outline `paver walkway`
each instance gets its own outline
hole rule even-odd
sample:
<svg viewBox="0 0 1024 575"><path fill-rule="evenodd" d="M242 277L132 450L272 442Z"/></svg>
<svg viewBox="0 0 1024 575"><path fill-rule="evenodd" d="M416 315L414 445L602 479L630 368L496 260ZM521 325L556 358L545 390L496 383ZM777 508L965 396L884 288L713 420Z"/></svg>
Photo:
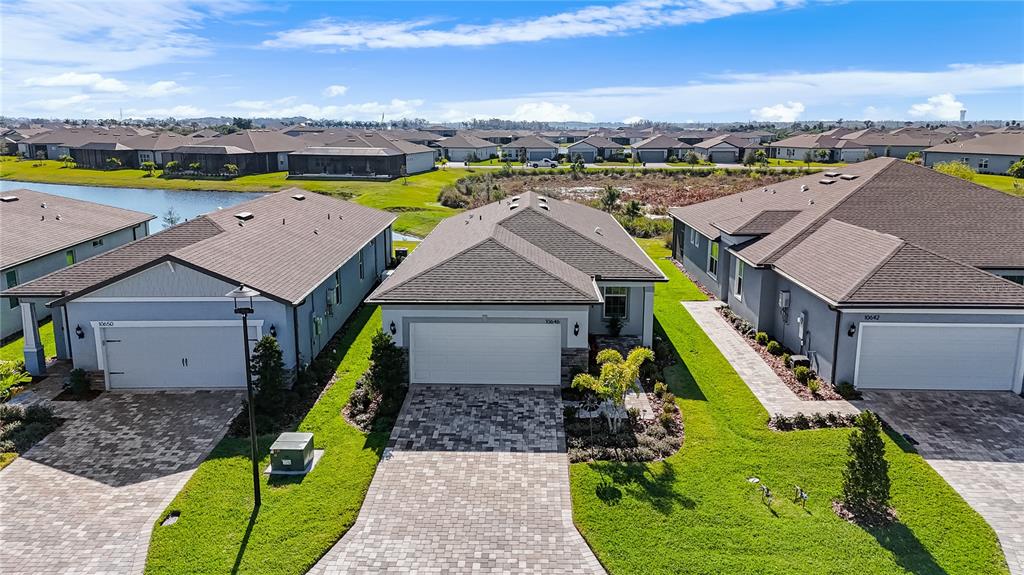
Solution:
<svg viewBox="0 0 1024 575"><path fill-rule="evenodd" d="M223 434L240 405L241 396L236 392L187 392L107 393L89 402L50 402L59 416L66 419L62 426L0 472L0 571L6 575L91 574L143 573L152 525Z"/></svg>
<svg viewBox="0 0 1024 575"><path fill-rule="evenodd" d="M790 416L798 412L807 414L834 412L844 414L859 414L859 408L844 400L802 400L781 380L775 372L733 327L729 325L716 309L723 304L717 301L686 301L682 304L748 386L770 415L780 414Z"/></svg>
<svg viewBox="0 0 1024 575"><path fill-rule="evenodd" d="M914 447L972 507L981 514L997 533L1013 575L1024 575L1024 444L1024 398L1008 392L878 391L865 391L861 406L877 413L898 432L907 434L919 443Z"/></svg>
<svg viewBox="0 0 1024 575"><path fill-rule="evenodd" d="M573 524L559 390L550 387L413 385L408 396L354 526L310 572L319 575L386 573L421 574L429 573L604 574L601 566Z"/></svg>

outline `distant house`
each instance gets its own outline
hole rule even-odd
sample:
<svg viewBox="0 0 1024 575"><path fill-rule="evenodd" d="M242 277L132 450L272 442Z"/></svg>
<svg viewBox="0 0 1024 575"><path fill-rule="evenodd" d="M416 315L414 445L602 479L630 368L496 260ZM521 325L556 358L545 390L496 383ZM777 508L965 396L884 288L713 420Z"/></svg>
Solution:
<svg viewBox="0 0 1024 575"><path fill-rule="evenodd" d="M146 162L153 162L158 166L162 167L165 163L163 155L168 151L183 145L193 145L195 142L192 136L187 136L171 132L162 132L138 136L125 139L121 143L136 151L136 165L140 166Z"/></svg>
<svg viewBox="0 0 1024 575"><path fill-rule="evenodd" d="M691 146L669 135L655 135L632 146L633 150L633 156L636 161L647 163L658 163L665 162L672 158L681 160L685 154L691 150Z"/></svg>
<svg viewBox="0 0 1024 575"><path fill-rule="evenodd" d="M90 142L69 148L70 155L73 159L77 167L99 169L115 166L135 168L139 167L138 156L135 149L118 141L101 141L99 142Z"/></svg>
<svg viewBox="0 0 1024 575"><path fill-rule="evenodd" d="M0 274L2 278L2 289L10 289L145 236L148 234L148 224L155 216L147 214L25 189L0 192ZM22 314L34 311L21 307L17 298L0 298L0 338L8 338L22 329ZM41 310L29 320L37 321L49 316L49 310ZM42 361L40 349L32 348L33 361Z"/></svg>
<svg viewBox="0 0 1024 575"><path fill-rule="evenodd" d="M429 125L420 128L422 131L434 133L440 137L448 137L455 136L457 132L456 128L451 128L453 127L437 124Z"/></svg>
<svg viewBox="0 0 1024 575"><path fill-rule="evenodd" d="M937 163L954 161L965 163L975 170L982 173L1005 174L1014 163L1024 158L1024 132L1011 132L1007 131L979 137L967 140L937 145L923 150L923 161L926 166L932 166Z"/></svg>
<svg viewBox="0 0 1024 575"><path fill-rule="evenodd" d="M71 150L89 144L102 144L123 143L123 140L141 135L152 134L149 130L118 126L113 128L92 127L86 128L62 128L43 133L24 139L18 143L19 152L26 157L35 158L41 154L47 159L57 160L66 155L72 155ZM93 154L90 158L103 158L102 154Z"/></svg>
<svg viewBox="0 0 1024 575"><path fill-rule="evenodd" d="M338 133L320 145L306 146L289 154L289 177L316 178L392 179L403 176L433 170L435 153L432 148L400 140L390 140L378 132L352 133Z"/></svg>
<svg viewBox="0 0 1024 575"><path fill-rule="evenodd" d="M952 137L948 134L940 132L917 130L901 130L888 133L876 130L865 130L865 131L848 134L842 137L843 140L851 140L868 148L870 154L879 157L893 157L903 159L911 152L921 152L927 148L940 144Z"/></svg>
<svg viewBox="0 0 1024 575"><path fill-rule="evenodd" d="M453 162L462 162L475 160L485 160L497 156L498 145L469 134L459 134L454 136L441 139L437 143L441 150L444 157Z"/></svg>
<svg viewBox="0 0 1024 575"><path fill-rule="evenodd" d="M720 131L708 130L685 130L687 131L675 132L668 134L679 141L688 144L692 146L706 140L724 134Z"/></svg>
<svg viewBox="0 0 1024 575"><path fill-rule="evenodd" d="M573 162L577 157L581 157L585 163L594 163L598 157L611 161L619 161L624 159L625 151L625 146L615 142L603 136L595 135L591 135L568 146L568 157Z"/></svg>
<svg viewBox="0 0 1024 575"><path fill-rule="evenodd" d="M205 128L189 134L187 136L191 138L197 139L206 139L217 136L222 134L216 130L209 128Z"/></svg>
<svg viewBox="0 0 1024 575"><path fill-rule="evenodd" d="M847 382L861 389L922 389L1022 391L1024 368L1024 233L1011 233L1024 223L1024 199L891 158L879 158L671 210L674 219L673 257L683 265L688 274L759 331L763 331L793 353L807 356L819 377L835 383Z"/></svg>
<svg viewBox="0 0 1024 575"><path fill-rule="evenodd" d="M502 152L503 156L514 160L524 158L528 161L538 161L546 158L555 159L558 154L558 145L550 141L535 135L529 135L517 139L502 147Z"/></svg>
<svg viewBox="0 0 1024 575"><path fill-rule="evenodd" d="M275 131L259 129L260 130L245 130L226 135L219 135L197 142L176 147L162 153L163 162L176 161L184 168L195 162L201 164L200 171L206 173L221 173L225 164L235 164L240 174L265 173L288 170L288 154L309 145L304 140Z"/></svg>
<svg viewBox="0 0 1024 575"><path fill-rule="evenodd" d="M576 371L587 368L592 337L615 335L624 346L652 345L654 334L653 296L655 283L667 281L663 273L609 213L576 203L551 199L531 192L474 209L441 221L414 252L366 300L382 307L382 327L408 355L410 383L546 385L567 385Z"/></svg>
<svg viewBox="0 0 1024 575"><path fill-rule="evenodd" d="M226 294L241 284L261 292L252 302L253 312L248 318L250 346L266 334L277 339L287 369L307 366L327 344L378 281L391 259L393 214L327 196L293 188L201 216L32 281L5 290L1 295L21 298L23 305L44 306L54 311L58 357L72 360L75 367L101 374L107 389L216 388L246 388L242 326L233 302ZM36 331L31 321L22 324L26 332Z"/></svg>
<svg viewBox="0 0 1024 575"><path fill-rule="evenodd" d="M26 128L8 128L3 130L0 135L3 139L4 147L3 153L7 155L18 155L23 151L18 144L27 139L34 136L51 132L53 128L39 127L28 127ZM27 147L23 150L27 151Z"/></svg>
<svg viewBox="0 0 1024 575"><path fill-rule="evenodd" d="M814 134L801 134L770 143L766 146L770 157L796 161L806 161L809 152L811 156L811 161L838 162L850 163L862 161L868 158L870 150L866 145L860 144L853 140L842 139L841 135L833 135L828 133Z"/></svg>
<svg viewBox="0 0 1024 575"><path fill-rule="evenodd" d="M715 163L741 163L747 151L761 149L760 143L752 143L750 139L745 139L729 134L723 134L698 143L693 145L693 151L706 160Z"/></svg>

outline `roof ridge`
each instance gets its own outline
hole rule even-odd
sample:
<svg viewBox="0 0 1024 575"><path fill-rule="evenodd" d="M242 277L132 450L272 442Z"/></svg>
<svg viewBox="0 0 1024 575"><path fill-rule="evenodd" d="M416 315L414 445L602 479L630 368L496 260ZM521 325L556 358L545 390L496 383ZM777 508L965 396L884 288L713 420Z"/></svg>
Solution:
<svg viewBox="0 0 1024 575"><path fill-rule="evenodd" d="M766 263L772 263L777 255L785 251L792 245L803 241L807 237L801 237L803 233L823 220L827 221L825 218L834 212L858 192L884 172L890 169L899 160L894 160L868 176L858 185L845 194L842 198L819 216L815 218L810 222L797 234L772 251L762 258L762 261ZM817 177L817 172L808 176Z"/></svg>
<svg viewBox="0 0 1024 575"><path fill-rule="evenodd" d="M908 246L913 247L941 259L962 267L967 268L973 271L981 273L1006 282L1015 287L1024 289L1022 285L987 271L983 269L955 259L947 255L942 254L915 243L904 240L905 247Z"/></svg>

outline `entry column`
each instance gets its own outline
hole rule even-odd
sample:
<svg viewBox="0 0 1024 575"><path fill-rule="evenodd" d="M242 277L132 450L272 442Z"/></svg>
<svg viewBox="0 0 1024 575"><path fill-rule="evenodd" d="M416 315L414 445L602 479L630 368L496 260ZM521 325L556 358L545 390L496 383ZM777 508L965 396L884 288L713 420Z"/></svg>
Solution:
<svg viewBox="0 0 1024 575"><path fill-rule="evenodd" d="M24 348L25 368L32 376L42 376L46 374L45 354L43 345L40 339L35 303L21 299L20 304L23 326Z"/></svg>

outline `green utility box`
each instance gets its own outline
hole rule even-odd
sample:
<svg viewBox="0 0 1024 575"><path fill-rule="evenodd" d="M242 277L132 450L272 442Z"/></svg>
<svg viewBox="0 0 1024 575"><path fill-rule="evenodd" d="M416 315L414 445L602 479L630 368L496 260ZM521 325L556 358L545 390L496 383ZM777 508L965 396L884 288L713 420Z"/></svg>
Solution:
<svg viewBox="0 0 1024 575"><path fill-rule="evenodd" d="M272 472L302 472L311 467L314 454L312 433L287 432L281 434L271 446L271 466Z"/></svg>

